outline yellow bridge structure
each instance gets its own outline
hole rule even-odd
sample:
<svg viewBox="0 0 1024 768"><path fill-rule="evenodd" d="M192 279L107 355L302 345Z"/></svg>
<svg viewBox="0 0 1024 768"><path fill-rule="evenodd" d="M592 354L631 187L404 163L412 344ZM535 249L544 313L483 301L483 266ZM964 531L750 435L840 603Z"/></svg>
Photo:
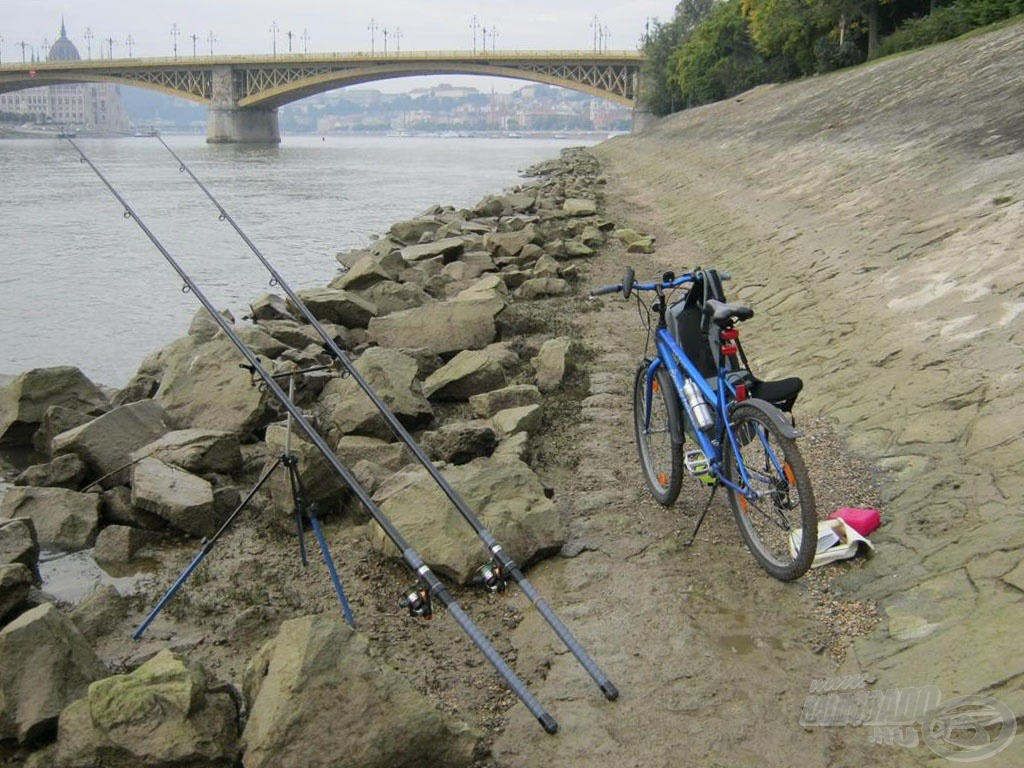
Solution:
<svg viewBox="0 0 1024 768"><path fill-rule="evenodd" d="M279 54L272 56L230 56L106 59L62 62L6 63L0 66L0 93L41 86L93 82L106 82L150 89L208 105L207 141L211 143L275 143L280 141L277 110L282 105L329 90L381 80L422 75L476 75L519 79L559 86L604 98L633 108L636 126L643 55L637 51L495 51L487 52L427 52L300 54Z"/></svg>

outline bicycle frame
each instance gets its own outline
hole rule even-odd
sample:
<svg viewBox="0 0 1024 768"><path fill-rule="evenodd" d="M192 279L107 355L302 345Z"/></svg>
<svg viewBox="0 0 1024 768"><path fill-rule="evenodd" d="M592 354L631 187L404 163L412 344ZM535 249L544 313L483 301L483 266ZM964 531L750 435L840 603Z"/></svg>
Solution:
<svg viewBox="0 0 1024 768"><path fill-rule="evenodd" d="M745 496L750 494L748 472L735 447L735 437L728 419L728 405L736 396L735 386L726 378L724 367L720 365L717 380L717 387L713 388L699 372L666 328L659 327L654 335L658 354L647 370L645 379L647 411L645 415L645 428L649 429L651 400L653 389L653 380L658 368L663 367L667 370L675 388L678 399L691 424L695 423L692 408L682 395L685 378L692 379L706 400L713 406L716 416L716 439L712 440L704 430L694 429L694 435L700 448L708 460L710 469L714 477L729 488ZM743 487L732 482L722 470L724 455L723 449L726 439L734 452L742 481Z"/></svg>

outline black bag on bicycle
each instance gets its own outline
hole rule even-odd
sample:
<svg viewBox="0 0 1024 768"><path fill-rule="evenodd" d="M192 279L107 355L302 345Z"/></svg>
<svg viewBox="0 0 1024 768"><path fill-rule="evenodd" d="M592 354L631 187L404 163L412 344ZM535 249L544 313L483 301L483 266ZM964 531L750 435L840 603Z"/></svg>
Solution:
<svg viewBox="0 0 1024 768"><path fill-rule="evenodd" d="M667 309L667 322L669 331L704 377L712 381L716 377L721 353L721 341L706 309L708 299L726 303L721 277L717 269L697 269L693 272L695 279L687 294ZM738 338L733 342L738 348L738 355L730 360L731 370L729 377L736 383L745 383L751 396L767 401L784 411L790 413L803 386L802 380L796 376L773 381L761 380L753 374Z"/></svg>

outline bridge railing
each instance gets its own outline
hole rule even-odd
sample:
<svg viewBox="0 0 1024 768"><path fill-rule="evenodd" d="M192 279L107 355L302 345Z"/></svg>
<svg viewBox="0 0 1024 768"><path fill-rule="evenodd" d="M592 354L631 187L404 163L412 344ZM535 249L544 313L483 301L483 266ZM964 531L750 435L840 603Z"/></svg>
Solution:
<svg viewBox="0 0 1024 768"><path fill-rule="evenodd" d="M41 72L49 70L169 67L203 67L219 65L266 65L311 62L336 62L341 63L375 61L415 60L431 60L476 61L480 62L567 59L594 61L640 61L644 56L636 50L600 51L562 50L520 50L480 51L439 50L435 51L382 51L282 53L276 55L242 55L114 58L108 59L92 59L73 62L5 62L0 65L0 71L15 72L33 70Z"/></svg>

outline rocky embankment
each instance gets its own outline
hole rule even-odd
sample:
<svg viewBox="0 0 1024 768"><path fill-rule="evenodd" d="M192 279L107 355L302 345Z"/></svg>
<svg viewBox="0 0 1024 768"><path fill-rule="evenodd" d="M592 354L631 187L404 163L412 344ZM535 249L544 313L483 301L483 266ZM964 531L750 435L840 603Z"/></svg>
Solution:
<svg viewBox="0 0 1024 768"><path fill-rule="evenodd" d="M185 336L149 357L126 387L110 396L73 367L29 370L8 383L0 396L0 441L7 448L33 449L49 459L19 474L0 505L0 615L5 623L0 633L0 740L41 765L235 765L306 765L324 751L339 755L330 765L465 765L484 748L484 732L440 711L384 661L380 638L348 631L334 607L299 591L286 594L287 611L263 587L284 546L294 546L293 496L284 466L274 473L254 501L258 529L277 543L275 553L211 556L198 583L224 579L206 612L222 614L211 636L181 643L182 625L192 626L186 609L155 621L156 643L127 649L123 639L156 589L129 599L103 588L77 607L56 605L38 590L40 552L91 550L97 562L114 571L166 551L168 539L208 540L230 519L247 488L288 450L296 457L310 513L347 537L340 550L386 571L400 554L296 428L288 444L279 402L239 367L239 351L202 309ZM566 540L565 523L535 469L537 432L564 417L557 412L581 350L575 339L550 332L529 307L574 292L583 261L611 236L614 224L597 216L597 163L588 153L572 151L531 171L539 180L466 211L435 207L416 219L399 223L367 249L338 256L346 269L326 287L298 294L382 400L419 442L506 550L524 566L559 552ZM379 508L436 572L457 585L470 585L485 557L475 536L399 441L355 381L331 363L322 339L285 298L269 294L252 304L251 322L234 323L243 342L295 389L295 399ZM232 661L187 652L207 641L235 646ZM618 232L637 251L650 250L651 242L633 232ZM357 584L351 596L358 615L373 599ZM155 649L173 635L180 647ZM331 701L344 690L343 715ZM387 598L393 611L401 584ZM211 663L232 677L218 680ZM505 709L509 693L493 696Z"/></svg>

